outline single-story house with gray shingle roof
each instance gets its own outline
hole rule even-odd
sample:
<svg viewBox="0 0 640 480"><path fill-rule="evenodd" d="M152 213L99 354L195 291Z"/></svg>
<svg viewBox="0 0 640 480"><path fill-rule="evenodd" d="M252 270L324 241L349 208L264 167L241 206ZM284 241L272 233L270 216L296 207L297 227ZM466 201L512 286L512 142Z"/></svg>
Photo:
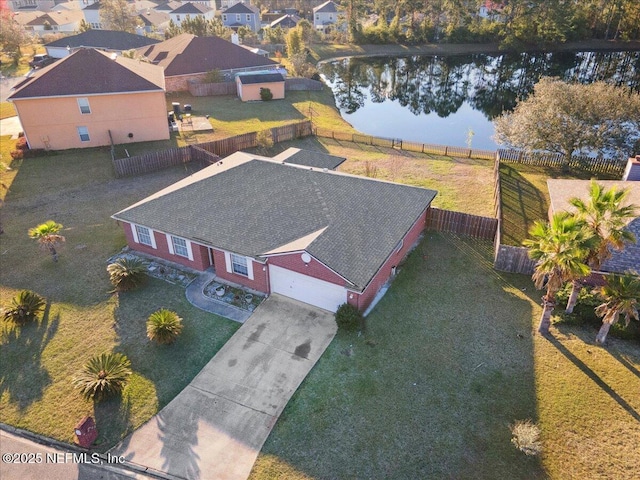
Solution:
<svg viewBox="0 0 640 480"><path fill-rule="evenodd" d="M396 267L417 242L425 226L426 215L436 191L286 163L269 158L238 152L113 215L123 225L128 244L132 249L203 270L213 267L220 278L265 293L278 293L332 311L347 301L364 311L383 285L394 275Z"/></svg>
<svg viewBox="0 0 640 480"><path fill-rule="evenodd" d="M108 52L113 52L120 53L125 51L159 43L159 40L154 39L143 36L120 31L102 30L92 29L85 32L75 35L64 37L44 45L48 55L55 58L63 58L81 48L92 48Z"/></svg>
<svg viewBox="0 0 640 480"><path fill-rule="evenodd" d="M607 181L599 180L596 182L608 189L613 188L630 190L624 205L630 204L638 206L637 216L628 223L627 229L636 235L636 244L629 244L621 251L613 251L611 258L602 265L601 270L608 273L623 273L628 270L633 270L640 273L640 181ZM584 180L550 179L547 182L550 200L549 216L561 211L575 211L569 200L576 197L588 202L590 181Z"/></svg>

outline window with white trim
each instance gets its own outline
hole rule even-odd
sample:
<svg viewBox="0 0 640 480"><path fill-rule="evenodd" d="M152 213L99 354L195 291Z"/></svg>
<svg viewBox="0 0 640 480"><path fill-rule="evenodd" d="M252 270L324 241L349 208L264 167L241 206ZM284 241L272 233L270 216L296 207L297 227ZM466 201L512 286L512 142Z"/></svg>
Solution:
<svg viewBox="0 0 640 480"><path fill-rule="evenodd" d="M399 243L396 245L395 252L399 252L402 248L404 244L404 239L401 239Z"/></svg>
<svg viewBox="0 0 640 480"><path fill-rule="evenodd" d="M230 257L231 257L232 269L233 273L240 274L238 275L248 276L247 258L239 255L231 254Z"/></svg>
<svg viewBox="0 0 640 480"><path fill-rule="evenodd" d="M81 114L91 114L91 111L88 98L78 98L77 101Z"/></svg>
<svg viewBox="0 0 640 480"><path fill-rule="evenodd" d="M137 235L138 243L153 247L154 246L151 238L151 234L150 230L146 227L138 225L135 226Z"/></svg>
<svg viewBox="0 0 640 480"><path fill-rule="evenodd" d="M88 128L83 126L80 126L76 128L81 141L86 142L90 141L90 138Z"/></svg>
<svg viewBox="0 0 640 480"><path fill-rule="evenodd" d="M241 20L241 14L236 14L236 22L240 22Z"/></svg>
<svg viewBox="0 0 640 480"><path fill-rule="evenodd" d="M223 14L222 17L223 22L227 22L227 15L225 14Z"/></svg>
<svg viewBox="0 0 640 480"><path fill-rule="evenodd" d="M188 258L189 258L189 254L186 241L185 239L179 237L171 236L174 254Z"/></svg>
<svg viewBox="0 0 640 480"><path fill-rule="evenodd" d="M247 22L251 22L251 14L246 14L246 20Z"/></svg>

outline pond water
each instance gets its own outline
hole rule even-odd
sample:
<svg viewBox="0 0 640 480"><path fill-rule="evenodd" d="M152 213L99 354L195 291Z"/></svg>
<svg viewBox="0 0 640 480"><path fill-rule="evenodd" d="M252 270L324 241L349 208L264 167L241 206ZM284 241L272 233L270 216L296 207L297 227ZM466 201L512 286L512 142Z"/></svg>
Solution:
<svg viewBox="0 0 640 480"><path fill-rule="evenodd" d="M504 111L513 109L518 98L526 98L541 76L551 76L588 83L599 80L630 86L635 92L640 92L640 52L564 52L560 53L534 53L491 55L478 54L463 56L355 57L326 63L320 66L321 76L332 89L342 117L361 132L376 136L445 145L462 146L492 150L498 147L492 139L494 131L492 120Z"/></svg>

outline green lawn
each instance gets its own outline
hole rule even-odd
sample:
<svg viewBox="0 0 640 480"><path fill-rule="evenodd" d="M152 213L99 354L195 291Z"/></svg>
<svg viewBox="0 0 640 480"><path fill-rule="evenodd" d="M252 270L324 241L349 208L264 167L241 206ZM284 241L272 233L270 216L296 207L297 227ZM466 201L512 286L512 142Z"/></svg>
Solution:
<svg viewBox="0 0 640 480"><path fill-rule="evenodd" d="M4 322L0 342L0 401L1 421L70 442L75 423L87 413L96 418L103 448L112 445L129 431L143 423L171 400L195 375L237 329L238 324L195 309L186 301L183 289L158 280L150 280L142 290L119 295L112 294L106 271L106 259L125 245L123 230L109 216L129 204L185 176L185 169L173 169L132 179L117 180L113 178L110 158L106 150L83 150L26 160L12 166L17 173L11 184L2 209L3 234L0 261L0 297L4 307L20 289L31 289L46 297L48 304L46 317L39 323L11 331ZM70 379L91 356L111 350L128 354L135 373L122 399L96 405L81 398L71 385ZM185 329L174 346L158 346L147 341L144 323L149 314L161 307L175 309L184 319ZM63 224L66 243L60 250L60 261L56 264L27 237L28 228L51 218Z"/></svg>
<svg viewBox="0 0 640 480"><path fill-rule="evenodd" d="M534 221L539 220L547 220L550 201L546 181L550 178L562 178L589 179L597 176L600 180L620 178L609 175L595 174L583 171L562 172L559 168L551 168L526 165L502 164L500 168L501 182L501 195L503 220L502 227L502 244L520 246L523 240L528 237L528 232Z"/></svg>
<svg viewBox="0 0 640 480"><path fill-rule="evenodd" d="M605 349L593 345L594 331L555 329L551 342L532 333L540 311L539 296L526 276L497 273L491 269L492 244L428 231L426 239L410 257L386 296L368 318L366 335L339 333L287 406L266 443L252 472L251 479L387 478L400 479L434 478L513 479L555 478L604 478L631 479L640 477L640 430L638 426L640 407L640 346L615 340ZM529 418L541 424L544 451L541 457L528 458L511 446L509 425L516 420Z"/></svg>

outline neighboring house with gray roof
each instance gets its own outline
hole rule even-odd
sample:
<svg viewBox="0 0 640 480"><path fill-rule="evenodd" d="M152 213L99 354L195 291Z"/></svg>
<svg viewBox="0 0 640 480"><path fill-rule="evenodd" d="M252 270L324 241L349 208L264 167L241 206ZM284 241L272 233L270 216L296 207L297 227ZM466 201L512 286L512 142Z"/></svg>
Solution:
<svg viewBox="0 0 640 480"><path fill-rule="evenodd" d="M392 278L400 262L417 242L425 226L427 212L436 191L289 163L285 161L238 152L160 191L113 215L123 225L128 244L132 249L202 270L213 267L219 278L265 293L278 293L332 311L347 301L363 311L368 307L382 286Z"/></svg>
<svg viewBox="0 0 640 480"><path fill-rule="evenodd" d="M598 180L597 183L607 188L627 189L629 191L624 205L637 205L636 217L630 220L626 228L636 236L636 243L626 245L622 251L613 250L611 258L602 265L601 271L611 273L623 273L628 270L633 270L640 273L640 181L610 181ZM590 180L548 179L547 184L551 202L550 203L549 216L561 211L576 211L568 201L573 198L580 198L586 202L589 200L589 192Z"/></svg>
<svg viewBox="0 0 640 480"><path fill-rule="evenodd" d="M241 3L237 3L223 11L222 12L222 21L224 25L235 30L243 26L248 27L255 32L259 31L261 27L260 9L249 4Z"/></svg>
<svg viewBox="0 0 640 480"><path fill-rule="evenodd" d="M75 35L64 37L44 45L48 55L55 58L63 58L79 49L86 48L92 48L108 52L113 52L120 53L125 51L159 43L159 40L154 39L126 32L106 30L96 30L92 29L85 32Z"/></svg>
<svg viewBox="0 0 640 480"><path fill-rule="evenodd" d="M339 13L337 5L333 1L329 0L314 8L313 9L313 24L315 29L325 31L335 26L338 19L338 15Z"/></svg>
<svg viewBox="0 0 640 480"><path fill-rule="evenodd" d="M188 80L201 81L211 70L218 70L223 73L233 74L244 71L277 69L279 65L277 62L253 53L242 47L218 37L200 37L190 34L182 34L165 41L146 47L137 50L138 56L145 58L150 62L164 68L167 91L188 91Z"/></svg>
<svg viewBox="0 0 640 480"><path fill-rule="evenodd" d="M188 18L193 19L197 17L201 17L205 20L213 20L216 10L207 5L199 3L193 3L189 2L181 5L169 13L170 18L176 26L180 26L183 21Z"/></svg>
<svg viewBox="0 0 640 480"><path fill-rule="evenodd" d="M169 139L163 71L160 67L92 49L80 49L74 53L36 72L15 86L15 91L7 98L14 104L30 148L40 148L56 150L102 146L110 144L112 139L116 144Z"/></svg>

